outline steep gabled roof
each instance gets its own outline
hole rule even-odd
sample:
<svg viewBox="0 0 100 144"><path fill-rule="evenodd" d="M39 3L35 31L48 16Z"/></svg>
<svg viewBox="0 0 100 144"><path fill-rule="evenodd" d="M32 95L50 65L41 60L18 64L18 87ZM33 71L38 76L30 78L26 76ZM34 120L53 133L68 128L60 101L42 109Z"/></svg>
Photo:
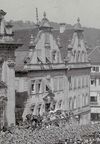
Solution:
<svg viewBox="0 0 100 144"><path fill-rule="evenodd" d="M100 64L100 46L95 47L91 52L90 51L89 57L91 64Z"/></svg>
<svg viewBox="0 0 100 144"><path fill-rule="evenodd" d="M14 39L17 41L21 41L23 44L23 46L18 48L16 51L15 56L16 54L16 71L23 70L24 62L24 60L28 52L29 48L30 39L31 33L35 39L38 33L38 29L37 28L33 29L28 29L15 31ZM65 29L64 33L60 33L60 31L58 30L52 30L52 33L55 39L57 40L58 36L60 38L60 42L62 47L60 49L62 59L64 59L66 57L67 53L67 47L69 43L69 42L72 38L72 37L74 30L70 29L66 30Z"/></svg>

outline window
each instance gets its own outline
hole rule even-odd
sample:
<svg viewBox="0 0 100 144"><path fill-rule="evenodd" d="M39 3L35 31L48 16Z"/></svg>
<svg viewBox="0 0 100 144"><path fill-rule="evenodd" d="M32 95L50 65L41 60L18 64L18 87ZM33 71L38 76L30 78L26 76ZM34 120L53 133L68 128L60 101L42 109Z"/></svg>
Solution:
<svg viewBox="0 0 100 144"><path fill-rule="evenodd" d="M32 80L31 83L31 92L35 92L35 80Z"/></svg>
<svg viewBox="0 0 100 144"><path fill-rule="evenodd" d="M69 90L73 89L72 88L71 76L69 77L68 78L69 86Z"/></svg>
<svg viewBox="0 0 100 144"><path fill-rule="evenodd" d="M88 94L86 94L86 105L90 104L88 102Z"/></svg>
<svg viewBox="0 0 100 144"><path fill-rule="evenodd" d="M100 121L100 113L91 113L91 121Z"/></svg>
<svg viewBox="0 0 100 144"><path fill-rule="evenodd" d="M51 81L50 78L47 78L46 81L46 87L45 88L47 92L51 91L51 86L50 85Z"/></svg>
<svg viewBox="0 0 100 144"><path fill-rule="evenodd" d="M41 87L42 83L42 80L37 80L36 83L36 93L41 93L42 89L41 91L42 85Z"/></svg>
<svg viewBox="0 0 100 144"><path fill-rule="evenodd" d="M92 67L92 71L95 71L95 67Z"/></svg>
<svg viewBox="0 0 100 144"><path fill-rule="evenodd" d="M95 78L93 79L92 77L91 81L91 85L95 85L96 87L96 79Z"/></svg>
<svg viewBox="0 0 100 144"><path fill-rule="evenodd" d="M99 72L99 67L98 66L94 66L93 68L92 66L92 71L97 72Z"/></svg>
<svg viewBox="0 0 100 144"><path fill-rule="evenodd" d="M53 51L52 54L52 62L57 63L59 62L59 51Z"/></svg>
<svg viewBox="0 0 100 144"><path fill-rule="evenodd" d="M53 51L52 56L52 60L55 61L56 59L56 51Z"/></svg>
<svg viewBox="0 0 100 144"><path fill-rule="evenodd" d="M97 102L97 96L91 96L90 98L90 102Z"/></svg>

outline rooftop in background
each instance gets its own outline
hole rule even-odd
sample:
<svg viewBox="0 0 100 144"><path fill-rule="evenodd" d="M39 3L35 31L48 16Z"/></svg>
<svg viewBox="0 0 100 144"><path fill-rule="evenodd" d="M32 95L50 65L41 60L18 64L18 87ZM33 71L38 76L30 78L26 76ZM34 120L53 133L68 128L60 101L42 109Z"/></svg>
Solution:
<svg viewBox="0 0 100 144"><path fill-rule="evenodd" d="M99 64L100 66L100 46L97 46L90 52L89 57L90 61L91 59L91 64L95 64L93 65L97 64L98 65Z"/></svg>

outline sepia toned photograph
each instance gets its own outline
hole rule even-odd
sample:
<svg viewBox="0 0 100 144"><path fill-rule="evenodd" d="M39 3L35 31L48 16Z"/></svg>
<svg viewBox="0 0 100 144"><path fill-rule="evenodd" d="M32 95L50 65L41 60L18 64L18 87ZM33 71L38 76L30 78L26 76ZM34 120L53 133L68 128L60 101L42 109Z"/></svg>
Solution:
<svg viewBox="0 0 100 144"><path fill-rule="evenodd" d="M0 0L0 144L100 144L100 0Z"/></svg>

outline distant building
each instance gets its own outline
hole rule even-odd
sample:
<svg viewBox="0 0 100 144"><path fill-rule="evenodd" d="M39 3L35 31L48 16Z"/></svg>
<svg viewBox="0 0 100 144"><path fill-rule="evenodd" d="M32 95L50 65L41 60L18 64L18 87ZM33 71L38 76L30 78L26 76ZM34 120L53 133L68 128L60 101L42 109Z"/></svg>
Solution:
<svg viewBox="0 0 100 144"><path fill-rule="evenodd" d="M15 49L19 46L21 46L22 45L14 41L13 36L12 28L12 24L10 22L6 23L5 22L4 17L6 14L7 13L2 10L0 10L0 106L1 110L0 115L0 122L4 113L4 116L5 114L5 112L2 110L6 111L6 115L8 125L13 124L11 123L15 124L15 72L14 68L15 64ZM7 99L7 103L3 101L5 101L5 96ZM2 103L5 103L5 106L4 104L2 108ZM4 120L1 122L2 123ZM5 86L6 84L6 88Z"/></svg>
<svg viewBox="0 0 100 144"><path fill-rule="evenodd" d="M91 114L91 120L94 124L94 122L99 122L100 120L100 46L98 46L94 49L93 49L89 55L89 59L90 57L92 67L91 68L91 75L90 90L90 98Z"/></svg>
<svg viewBox="0 0 100 144"><path fill-rule="evenodd" d="M46 17L46 15L44 12L44 16L38 28L32 33L30 30L25 36L25 32L20 31L19 34L16 32L17 34L15 38L16 39L20 38L24 39L24 43L23 47L16 51L16 92L22 93L26 91L28 93L27 100L24 105L23 120L25 120L27 114L31 113L35 115L41 115L46 112L52 110L54 111L59 109L64 110L73 111L74 113L79 119L80 124L85 124L90 122L90 105L89 107L90 101L90 90L89 86L90 82L90 64L88 60L87 51L86 46L84 42L83 31L79 19L77 23L74 27L73 32L71 35L71 40L67 39L67 37L64 37L66 32L61 33L57 31L53 31L49 21ZM28 46L26 41L29 39L28 35L31 35L30 42ZM70 37L70 34L66 35ZM64 39L65 43L62 43Z"/></svg>

